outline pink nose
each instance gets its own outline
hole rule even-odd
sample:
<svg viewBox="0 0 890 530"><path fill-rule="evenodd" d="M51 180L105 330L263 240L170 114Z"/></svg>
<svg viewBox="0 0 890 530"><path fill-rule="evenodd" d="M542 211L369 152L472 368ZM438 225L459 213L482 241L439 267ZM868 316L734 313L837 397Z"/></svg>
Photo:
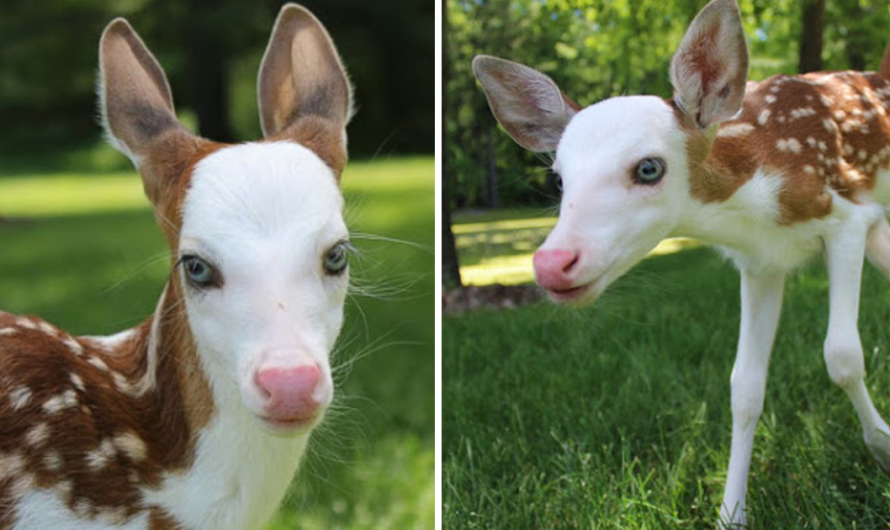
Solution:
<svg viewBox="0 0 890 530"><path fill-rule="evenodd" d="M304 365L294 368L270 368L260 370L256 377L256 383L267 395L268 400L264 408L270 418L283 421L294 420L310 420L317 414L320 404L313 396L319 384L321 373L318 367L313 365Z"/></svg>
<svg viewBox="0 0 890 530"><path fill-rule="evenodd" d="M571 273L580 260L578 251L557 249L558 250L540 250L536 252L533 259L536 282L546 289L556 291L566 290L573 287L573 280Z"/></svg>

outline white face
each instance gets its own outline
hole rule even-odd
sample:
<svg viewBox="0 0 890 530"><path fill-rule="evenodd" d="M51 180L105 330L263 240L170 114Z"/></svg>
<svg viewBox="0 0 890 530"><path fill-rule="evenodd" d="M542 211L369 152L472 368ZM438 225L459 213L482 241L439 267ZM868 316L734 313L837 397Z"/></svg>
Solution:
<svg viewBox="0 0 890 530"><path fill-rule="evenodd" d="M292 142L279 142L230 146L210 155L196 165L185 200L179 254L187 311L191 328L217 400L225 399L239 389L242 403L268 429L280 432L306 432L319 421L333 394L329 357L341 327L349 272L344 266L348 233L342 217L343 201L333 173L313 152Z"/></svg>
<svg viewBox="0 0 890 530"><path fill-rule="evenodd" d="M638 262L675 228L688 195L688 172L685 151L685 138L670 107L661 99L648 96L611 98L585 109L572 118L560 140L553 169L562 179L563 193L558 223L534 257L536 279L554 301L566 303L592 302L612 282Z"/></svg>

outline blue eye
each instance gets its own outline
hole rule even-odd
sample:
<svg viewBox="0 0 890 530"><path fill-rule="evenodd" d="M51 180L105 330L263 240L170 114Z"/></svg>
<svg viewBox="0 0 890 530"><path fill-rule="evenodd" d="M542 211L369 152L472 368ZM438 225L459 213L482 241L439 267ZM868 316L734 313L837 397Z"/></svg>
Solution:
<svg viewBox="0 0 890 530"><path fill-rule="evenodd" d="M339 275L345 270L348 265L348 242L339 242L330 249L325 256L323 264L326 273L332 275Z"/></svg>
<svg viewBox="0 0 890 530"><path fill-rule="evenodd" d="M650 185L659 182L664 175L666 170L666 165L663 159L655 157L642 159L635 168L634 180L638 183L646 185Z"/></svg>
<svg viewBox="0 0 890 530"><path fill-rule="evenodd" d="M184 271L189 282L197 287L202 288L219 286L218 276L214 267L202 259L196 256L184 256L181 261Z"/></svg>

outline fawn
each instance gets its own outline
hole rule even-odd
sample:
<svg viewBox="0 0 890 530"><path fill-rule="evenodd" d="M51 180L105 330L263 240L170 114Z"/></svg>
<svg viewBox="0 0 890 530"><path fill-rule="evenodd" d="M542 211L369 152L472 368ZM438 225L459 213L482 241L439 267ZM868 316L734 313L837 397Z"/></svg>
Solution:
<svg viewBox="0 0 890 530"><path fill-rule="evenodd" d="M142 176L144 188L171 251L172 270L153 315L137 327L109 337L75 337L37 318L0 313L0 528L163 528L250 529L262 527L279 505L305 451L311 432L334 396L329 357L341 327L348 280L348 236L338 182L347 159L345 129L351 113L351 88L335 47L322 24L307 10L292 3L281 8L260 68L257 88L264 141L226 146L190 134L176 120L169 84L157 61L125 19L115 19L101 37L99 94L103 125L111 143L130 158Z"/></svg>
<svg viewBox="0 0 890 530"><path fill-rule="evenodd" d="M734 261L741 274L741 321L737 355L731 377L732 439L729 466L719 526L746 525L746 492L755 428L762 411L768 363L779 319L785 276L809 258L825 253L830 284L830 317L823 353L830 377L848 395L861 421L866 445L884 470L890 472L890 430L875 408L864 383L865 370L857 325L863 254L884 274L890 277L890 229L883 210L890 202L890 47L884 55L879 73L824 72L793 76L777 75L759 83L747 82L748 54L736 0L713 0L694 18L670 64L673 99L644 96L614 97L583 109L563 93L549 77L522 65L489 56L476 56L472 66L496 118L517 143L535 152L556 152L553 168L563 182L559 222L534 256L535 279L554 301L571 305L592 301L667 236L690 236L715 246Z"/></svg>

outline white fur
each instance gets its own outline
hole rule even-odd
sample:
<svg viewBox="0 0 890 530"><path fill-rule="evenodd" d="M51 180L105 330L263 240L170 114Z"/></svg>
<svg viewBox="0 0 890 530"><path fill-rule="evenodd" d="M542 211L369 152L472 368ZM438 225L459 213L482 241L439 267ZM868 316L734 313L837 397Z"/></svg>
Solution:
<svg viewBox="0 0 890 530"><path fill-rule="evenodd" d="M69 509L59 490L49 490L35 489L26 494L15 505L15 521L14 530L29 530L42 529L65 530L144 530L148 528L148 512L141 514L125 522L117 524L104 520L100 517L93 519L76 517Z"/></svg>

